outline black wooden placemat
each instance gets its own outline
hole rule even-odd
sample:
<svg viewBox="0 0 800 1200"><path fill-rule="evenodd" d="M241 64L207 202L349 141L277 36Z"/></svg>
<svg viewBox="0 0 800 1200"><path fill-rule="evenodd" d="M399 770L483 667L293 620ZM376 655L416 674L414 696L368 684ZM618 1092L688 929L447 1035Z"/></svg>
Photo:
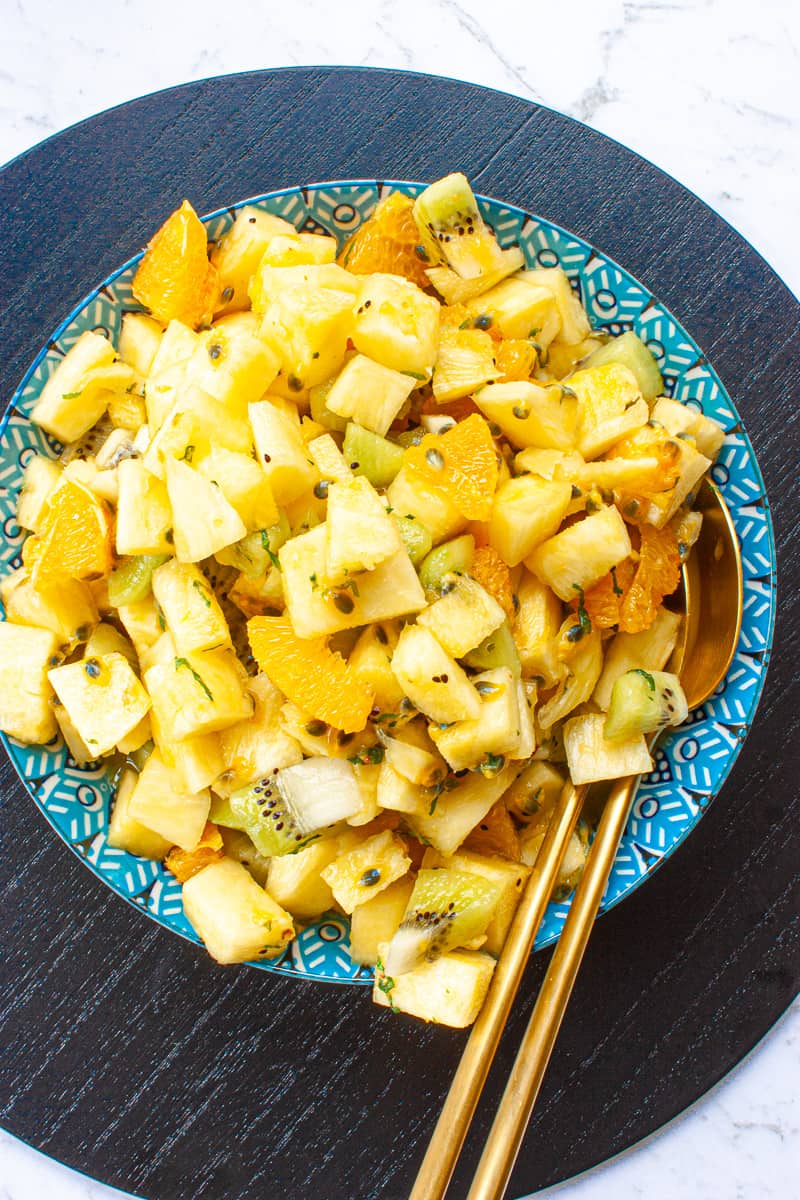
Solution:
<svg viewBox="0 0 800 1200"><path fill-rule="evenodd" d="M338 178L431 179L462 168L479 190L563 224L625 265L672 310L705 350L741 411L764 473L776 523L779 558L779 615L772 666L755 725L729 780L696 831L651 880L598 923L511 1188L517 1196L582 1171L644 1137L700 1096L754 1045L795 996L800 975L797 886L800 828L798 797L797 405L800 394L800 311L794 298L750 246L707 207L651 165L597 133L518 98L452 81L390 71L311 68L252 73L209 80L143 98L80 124L20 157L0 173L0 383L6 401L45 337L83 294L135 251L185 195L201 213L279 187ZM0 885L4 955L0 1020L0 1119L11 1132L72 1167L151 1200L404 1200L464 1041L462 1035L412 1022L371 1006L367 990L305 983L244 969L217 969L203 953L142 918L83 868L40 817L5 760L0 767ZM474 1129L473 1147L485 1135L531 1003L523 998L515 1011ZM478 1152L464 1155L451 1195L464 1197ZM547 961L543 953L532 959L523 990L532 997Z"/></svg>

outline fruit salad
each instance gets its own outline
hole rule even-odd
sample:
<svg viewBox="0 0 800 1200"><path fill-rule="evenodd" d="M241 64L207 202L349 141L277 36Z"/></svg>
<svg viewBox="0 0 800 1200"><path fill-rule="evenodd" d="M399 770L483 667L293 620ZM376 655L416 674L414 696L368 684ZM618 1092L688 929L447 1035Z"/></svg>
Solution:
<svg viewBox="0 0 800 1200"><path fill-rule="evenodd" d="M668 665L681 620L666 604L701 525L691 499L723 442L716 423L664 395L658 363L633 331L614 337L593 328L564 271L530 266L519 246L500 247L463 175L453 174L412 197L390 192L343 248L328 234L303 232L257 205L241 207L216 245L186 200L154 235L133 278L138 309L124 313L116 346L98 332L83 332L45 383L31 418L64 448L58 458L35 457L26 467L17 520L26 533L21 565L0 584L6 619L0 626L0 728L23 743L45 743L60 733L77 765L107 759L116 783L107 841L131 854L161 861L181 883L185 914L214 959L224 964L279 957L301 927L331 910L350 916L352 959L375 970L374 1001L427 1020L463 1027L474 1021L561 788L649 770L648 733L686 718L686 699ZM568 848L557 887L563 897L576 885L587 853L590 830L581 822Z"/></svg>

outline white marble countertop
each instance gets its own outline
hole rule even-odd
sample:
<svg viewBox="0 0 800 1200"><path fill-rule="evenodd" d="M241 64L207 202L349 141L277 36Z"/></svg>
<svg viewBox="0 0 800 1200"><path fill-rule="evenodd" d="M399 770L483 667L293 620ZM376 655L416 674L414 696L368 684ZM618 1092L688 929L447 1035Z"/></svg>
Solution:
<svg viewBox="0 0 800 1200"><path fill-rule="evenodd" d="M90 0L5 0L0 55L0 163L68 124L145 92L214 74L273 66L332 63L395 67L457 76L534 99L578 118L642 153L697 193L749 239L800 296L800 247L794 229L800 205L800 6L793 0L590 0L547 6L497 0L490 6L474 0L373 0L368 10L350 0L314 0L283 6L241 0L234 9L204 0L122 0L103 6ZM800 1155L800 1002L738 1069L671 1126L604 1167L541 1195L576 1200L800 1200L797 1166ZM0 1200L111 1200L122 1195L52 1162L7 1135L0 1133Z"/></svg>

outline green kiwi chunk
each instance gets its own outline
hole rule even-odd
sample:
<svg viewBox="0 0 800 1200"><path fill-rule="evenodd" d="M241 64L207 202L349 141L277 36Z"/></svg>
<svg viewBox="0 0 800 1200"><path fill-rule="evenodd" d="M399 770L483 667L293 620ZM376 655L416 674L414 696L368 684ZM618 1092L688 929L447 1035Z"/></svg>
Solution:
<svg viewBox="0 0 800 1200"><path fill-rule="evenodd" d="M386 958L386 970L391 975L403 974L483 935L492 918L500 896L500 885L479 876L449 868L420 870L400 926L390 942Z"/></svg>
<svg viewBox="0 0 800 1200"><path fill-rule="evenodd" d="M615 681L603 734L610 740L624 740L638 735L655 731L669 725L677 725L683 722L689 713L686 698L677 676L668 672L656 671L647 671L637 668L624 673Z"/></svg>

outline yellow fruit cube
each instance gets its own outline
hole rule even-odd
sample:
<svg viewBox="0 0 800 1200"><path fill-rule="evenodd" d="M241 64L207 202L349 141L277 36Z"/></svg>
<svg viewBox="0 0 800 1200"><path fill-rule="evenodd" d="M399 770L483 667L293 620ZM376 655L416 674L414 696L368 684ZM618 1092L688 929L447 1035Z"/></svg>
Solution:
<svg viewBox="0 0 800 1200"><path fill-rule="evenodd" d="M230 858L225 858L204 868L186 882L182 889L184 912L214 959L221 964L241 962L259 958L268 959L280 956L294 936L294 926L291 918L253 878L244 866Z"/></svg>
<svg viewBox="0 0 800 1200"><path fill-rule="evenodd" d="M138 779L137 772L127 767L121 774L110 813L107 840L109 846L143 858L159 861L164 859L173 845L171 841L143 825L131 815L130 804Z"/></svg>
<svg viewBox="0 0 800 1200"><path fill-rule="evenodd" d="M528 447L568 450L574 445L578 415L577 400L556 383L545 386L527 381L515 381L504 383L492 383L481 389L474 396L475 403L488 420L499 427L514 447L522 449Z"/></svg>
<svg viewBox="0 0 800 1200"><path fill-rule="evenodd" d="M117 346L120 359L131 367L141 379L149 374L163 335L162 326L153 317L141 312L125 312L122 316L120 333Z"/></svg>
<svg viewBox="0 0 800 1200"><path fill-rule="evenodd" d="M197 734L215 732L250 717L253 711L253 701L243 685L243 674L232 651L209 650L175 657L171 661L150 666L144 673L145 685L150 695L161 738L169 740L178 740Z"/></svg>
<svg viewBox="0 0 800 1200"><path fill-rule="evenodd" d="M414 472L403 466L390 484L386 494L392 508L401 517L412 516L429 531L434 545L456 535L466 528L467 522L456 505L441 492L429 487Z"/></svg>
<svg viewBox="0 0 800 1200"><path fill-rule="evenodd" d="M544 289L550 293L558 313L559 325L557 336L560 342L571 344L579 343L590 334L591 330L588 318L577 294L573 291L569 278L561 267L532 269L522 272L518 278L527 284Z"/></svg>
<svg viewBox="0 0 800 1200"><path fill-rule="evenodd" d="M552 481L533 475L526 475L507 480L499 489L495 497L489 528L490 543L510 567L518 565L541 543L557 532L570 504L573 489L569 483Z"/></svg>
<svg viewBox="0 0 800 1200"><path fill-rule="evenodd" d="M430 737L453 771L476 768L486 756L511 756L518 746L521 730L521 723L516 682L509 667L498 667L473 676L472 683L481 698L481 711L477 718L456 722L442 729L434 723L430 728Z"/></svg>
<svg viewBox="0 0 800 1200"><path fill-rule="evenodd" d="M350 955L353 962L374 966L377 961L379 944L389 942L401 923L414 885L413 878L406 874L377 895L356 907L351 916L350 941Z"/></svg>
<svg viewBox="0 0 800 1200"><path fill-rule="evenodd" d="M165 483L149 471L141 459L122 460L117 469L119 491L117 505L116 534L116 548L119 555L161 554L171 553L173 548L169 536L172 526L172 511Z"/></svg>
<svg viewBox="0 0 800 1200"><path fill-rule="evenodd" d="M572 718L564 724L564 744L570 776L575 786L607 779L615 779L649 772L652 768L652 762L644 736L640 734L628 739L611 741L605 738L603 730L606 719L605 714L588 714Z"/></svg>
<svg viewBox="0 0 800 1200"><path fill-rule="evenodd" d="M337 372L343 363L348 340L353 328L353 292L319 286L299 284L281 287L281 278L278 284L280 289L271 295L260 329L260 336L279 358L281 371L278 381L286 384L290 396L321 383ZM275 277L283 277L296 271L307 272L340 271L338 267L331 265L320 267L290 268L261 267L258 278L269 287L275 286ZM257 296L254 292L254 309Z"/></svg>
<svg viewBox="0 0 800 1200"><path fill-rule="evenodd" d="M271 858L266 885L272 898L295 917L301 920L313 920L334 907L334 898L330 886L322 877L322 871L339 855L339 840L335 837L322 839L296 852Z"/></svg>
<svg viewBox="0 0 800 1200"><path fill-rule="evenodd" d="M519 605L512 627L513 637L518 650L523 674L527 676L540 676L546 688L555 685L563 673L563 667L558 657L558 636L563 617L561 602L550 587L525 570L517 590Z"/></svg>
<svg viewBox="0 0 800 1200"><path fill-rule="evenodd" d="M43 514L49 497L60 480L62 473L61 463L36 454L25 467L17 508L17 522L22 529L38 532L41 526Z"/></svg>
<svg viewBox="0 0 800 1200"><path fill-rule="evenodd" d="M58 659L58 638L49 630L17 625L4 620L0 625L0 729L20 741L29 744L45 744L56 735L56 723L51 704L53 690L48 677L49 670Z"/></svg>
<svg viewBox="0 0 800 1200"><path fill-rule="evenodd" d="M397 879L406 874L411 865L404 841L390 830L386 830L369 838L353 849L336 857L321 873L322 878L328 883L337 902L347 913L351 913L358 905L371 899Z"/></svg>
<svg viewBox="0 0 800 1200"><path fill-rule="evenodd" d="M173 514L174 547L177 558L182 562L196 562L211 556L221 549L242 539L248 531L239 515L225 498L220 488L184 462L169 460L166 467L168 495Z"/></svg>
<svg viewBox="0 0 800 1200"><path fill-rule="evenodd" d="M459 664L444 649L432 634L422 626L407 625L401 633L392 660L392 669L405 694L418 709L435 722L447 724L458 721L477 719L482 711L480 696Z"/></svg>
<svg viewBox="0 0 800 1200"><path fill-rule="evenodd" d="M227 501L238 514L248 530L252 531L265 529L278 522L279 511L266 475L259 463L250 456L220 448L214 448L198 462L198 471L218 486Z"/></svg>
<svg viewBox="0 0 800 1200"><path fill-rule="evenodd" d="M319 477L317 469L311 461L298 424L294 422L274 404L266 400L249 405L249 417L253 432L258 460L262 466L275 499L279 505L286 505L314 487Z"/></svg>
<svg viewBox="0 0 800 1200"><path fill-rule="evenodd" d="M627 367L616 362L575 372L569 379L569 387L577 395L579 407L579 423L576 446L586 459L597 458L623 437L646 424L650 416L649 407L642 397L636 377Z"/></svg>
<svg viewBox="0 0 800 1200"><path fill-rule="evenodd" d="M279 725L283 696L263 673L247 681L247 689L255 706L252 716L221 731L219 738L224 765L223 770L215 785L215 790L223 797L234 791L285 766L294 765L302 760L302 750L296 739L285 732Z"/></svg>
<svg viewBox="0 0 800 1200"><path fill-rule="evenodd" d="M388 943L380 943L378 949L373 999L376 1004L415 1016L423 1020L456 1028L466 1028L474 1022L484 1002L495 966L495 960L489 955L480 951L454 950L401 975L390 977L385 973L382 964L388 949Z"/></svg>
<svg viewBox="0 0 800 1200"><path fill-rule="evenodd" d="M521 770L521 764L511 763L495 774L485 776L480 773L468 775L460 779L457 787L442 794L438 799L437 804L424 813L409 815L407 820L415 835L423 839L444 855L451 855L485 816L496 801L502 796Z"/></svg>
<svg viewBox="0 0 800 1200"><path fill-rule="evenodd" d="M456 658L461 658L497 629L505 619L504 611L495 599L479 583L468 576L453 574L443 576L443 595L420 613L416 622L430 631L449 654Z"/></svg>
<svg viewBox="0 0 800 1200"><path fill-rule="evenodd" d="M109 753L121 740L135 728L150 709L150 700L126 658L117 652L53 668L48 674L49 680L80 736L95 757Z"/></svg>
<svg viewBox="0 0 800 1200"><path fill-rule="evenodd" d="M294 226L285 220L254 206L248 205L237 211L232 226L213 248L211 254L211 262L217 268L220 293L220 311L225 313L249 308L248 287L270 242L277 236L295 234Z"/></svg>
<svg viewBox="0 0 800 1200"><path fill-rule="evenodd" d="M230 633L223 613L206 577L196 566L171 559L155 570L152 577L153 595L162 612L179 654L184 654L194 651L225 647L230 644Z"/></svg>
<svg viewBox="0 0 800 1200"><path fill-rule="evenodd" d="M76 441L98 421L107 407L109 392L124 391L135 379L133 369L115 361L115 348L107 338L87 329L73 345L48 379L31 414L31 420L65 444Z"/></svg>
<svg viewBox="0 0 800 1200"><path fill-rule="evenodd" d="M170 843L189 851L195 848L202 836L210 809L210 794L206 789L199 792L189 791L179 773L166 765L158 751L154 750L147 759L134 787L128 806L128 814L135 820L164 838Z"/></svg>
<svg viewBox="0 0 800 1200"><path fill-rule="evenodd" d="M412 378L427 380L431 377L437 353L440 303L409 281L397 276L375 273L361 277L352 339L357 349L364 355L396 371L411 373Z"/></svg>
<svg viewBox="0 0 800 1200"><path fill-rule="evenodd" d="M545 350L559 331L560 318L551 290L534 284L522 276L502 281L482 294L466 302L468 310L476 319L484 318L508 339L530 339Z"/></svg>
<svg viewBox="0 0 800 1200"><path fill-rule="evenodd" d="M625 523L615 506L606 506L545 541L526 559L526 565L564 601L572 600L631 554L632 547Z"/></svg>
<svg viewBox="0 0 800 1200"><path fill-rule="evenodd" d="M326 551L327 575L330 580L343 580L347 574L369 571L404 550L397 524L393 521L379 495L365 477L357 476L345 481L335 482L329 485L326 525Z"/></svg>
<svg viewBox="0 0 800 1200"><path fill-rule="evenodd" d="M328 409L342 418L354 420L358 424L382 436L386 434L416 384L413 377L383 365L362 354L357 354L348 361L326 395L325 402Z"/></svg>
<svg viewBox="0 0 800 1200"><path fill-rule="evenodd" d="M35 588L24 567L4 590L3 598L8 621L21 625L32 626L52 631L60 644L72 645L85 640L98 620L98 611L91 592L86 583L71 579L60 579L57 584L42 583Z"/></svg>
<svg viewBox="0 0 800 1200"><path fill-rule="evenodd" d="M277 376L280 364L277 354L258 336L260 321L254 313L237 313L224 318L203 334L186 366L186 378L240 417L246 417L248 404L258 401Z"/></svg>

